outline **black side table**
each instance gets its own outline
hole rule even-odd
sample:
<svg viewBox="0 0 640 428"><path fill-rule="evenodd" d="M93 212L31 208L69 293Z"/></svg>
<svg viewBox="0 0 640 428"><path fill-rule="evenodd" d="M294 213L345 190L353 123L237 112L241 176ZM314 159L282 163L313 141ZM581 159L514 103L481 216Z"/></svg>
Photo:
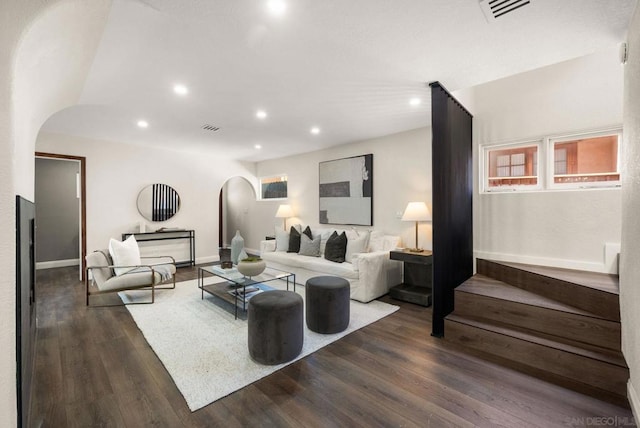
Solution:
<svg viewBox="0 0 640 428"><path fill-rule="evenodd" d="M422 252L411 252L407 250L394 250L389 252L391 260L398 260L403 262L403 283L397 285L391 288L389 293L392 298L417 304L424 306L430 306L432 301L432 252L426 250Z"/></svg>

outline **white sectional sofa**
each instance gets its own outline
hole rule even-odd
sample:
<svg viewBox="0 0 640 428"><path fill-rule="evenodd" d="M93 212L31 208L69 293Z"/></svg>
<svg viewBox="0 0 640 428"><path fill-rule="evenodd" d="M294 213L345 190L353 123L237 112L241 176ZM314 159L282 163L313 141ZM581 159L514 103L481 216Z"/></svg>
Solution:
<svg viewBox="0 0 640 428"><path fill-rule="evenodd" d="M287 242L279 235L276 240L266 240L261 242L261 257L266 261L268 266L296 274L296 283L304 285L309 278L322 275L333 275L345 278L350 282L350 294L352 299L365 303L380 297L388 292L389 288L401 282L402 268L401 262L389 259L389 251L397 247L399 243L399 237L383 234L375 231L367 232L367 245L358 252L349 252L349 239L347 243L347 261L339 263L325 259L324 252L326 241L334 229L323 228L312 231L314 237L321 233L323 238L319 257L303 255L293 252L288 252L282 243ZM347 231L347 239L351 236L354 243L354 231ZM282 244L277 248L278 243Z"/></svg>

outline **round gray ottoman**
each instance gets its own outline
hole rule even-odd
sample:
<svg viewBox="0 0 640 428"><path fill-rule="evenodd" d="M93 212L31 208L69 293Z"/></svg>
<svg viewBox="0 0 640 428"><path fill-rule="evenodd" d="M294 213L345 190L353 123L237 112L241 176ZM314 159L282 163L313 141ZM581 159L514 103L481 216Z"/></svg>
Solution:
<svg viewBox="0 0 640 428"><path fill-rule="evenodd" d="M248 347L251 358L258 363L269 365L274 365L290 361L300 354L303 343L303 298L295 292L276 290L261 292L249 300L247 317L248 321Z"/></svg>
<svg viewBox="0 0 640 428"><path fill-rule="evenodd" d="M334 276L320 276L310 278L305 285L306 315L306 323L308 328L313 331L319 333L328 334L341 332L348 327L350 318L350 283L345 279Z"/></svg>

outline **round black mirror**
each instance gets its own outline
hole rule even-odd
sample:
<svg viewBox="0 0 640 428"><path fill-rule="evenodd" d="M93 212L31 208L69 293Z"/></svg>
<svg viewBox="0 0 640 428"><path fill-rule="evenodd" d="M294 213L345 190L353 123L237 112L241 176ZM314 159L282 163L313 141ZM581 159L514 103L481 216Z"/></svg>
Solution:
<svg viewBox="0 0 640 428"><path fill-rule="evenodd" d="M138 210L143 217L149 221L158 222L165 221L173 217L179 211L180 205L180 198L176 190L169 186L164 184L152 184L142 189L139 194L137 200L137 206Z"/></svg>

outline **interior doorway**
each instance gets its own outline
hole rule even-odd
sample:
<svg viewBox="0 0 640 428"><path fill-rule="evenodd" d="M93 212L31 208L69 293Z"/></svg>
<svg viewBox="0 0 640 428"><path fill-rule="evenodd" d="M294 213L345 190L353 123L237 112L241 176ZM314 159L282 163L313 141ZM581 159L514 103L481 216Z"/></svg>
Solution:
<svg viewBox="0 0 640 428"><path fill-rule="evenodd" d="M40 217L36 232L36 239L38 243L36 247L37 254L42 260L37 264L40 268L55 267L74 264L74 260L79 269L79 279L83 281L86 267L86 157L36 152L36 218ZM39 177L46 172L55 175L61 179L50 182L38 183ZM49 208L44 211L47 204Z"/></svg>
<svg viewBox="0 0 640 428"><path fill-rule="evenodd" d="M219 194L219 225L218 234L220 247L228 246L235 233L239 229L246 239L250 229L248 215L249 212L256 203L256 195L255 190L251 184L246 178L239 176L235 176L228 179L223 185Z"/></svg>

